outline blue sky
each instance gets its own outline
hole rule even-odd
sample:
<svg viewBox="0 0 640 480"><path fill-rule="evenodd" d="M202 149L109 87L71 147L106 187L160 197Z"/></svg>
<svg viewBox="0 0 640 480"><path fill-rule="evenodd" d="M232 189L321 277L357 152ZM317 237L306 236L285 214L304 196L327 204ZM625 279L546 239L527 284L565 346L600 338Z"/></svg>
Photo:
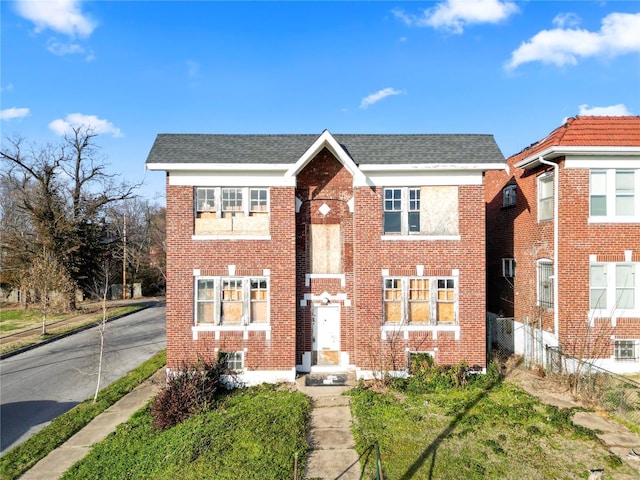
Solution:
<svg viewBox="0 0 640 480"><path fill-rule="evenodd" d="M145 181L140 193L151 200L164 192L164 174L144 171L146 157L157 133L318 133L326 129L333 133L492 133L506 157L548 134L568 117L580 114L640 115L640 1L520 1L488 0L316 2L114 1L0 1L1 27L0 127L3 138L18 135L38 144L57 142L71 125L90 125L99 135L97 139L111 171L134 182Z"/></svg>

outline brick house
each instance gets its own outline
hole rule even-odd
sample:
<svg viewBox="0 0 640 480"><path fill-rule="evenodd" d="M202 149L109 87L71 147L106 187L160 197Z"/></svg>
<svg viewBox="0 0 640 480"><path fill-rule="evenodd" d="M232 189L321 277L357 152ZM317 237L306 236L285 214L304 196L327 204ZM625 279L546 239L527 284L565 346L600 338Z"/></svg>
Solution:
<svg viewBox="0 0 640 480"><path fill-rule="evenodd" d="M521 324L526 318L543 327L546 344L560 347L564 353L619 373L640 371L640 117L579 116L569 119L546 137L507 159L508 171L490 171L486 174L488 310L514 319Z"/></svg>
<svg viewBox="0 0 640 480"><path fill-rule="evenodd" d="M325 371L354 371L363 378L383 369L404 371L411 352L429 352L440 365L465 361L481 370L486 367L485 313L485 233L484 172L505 168L504 158L491 135L333 135L326 130L320 135L218 135L158 134L147 160L147 169L167 171L167 365L170 370L201 356L224 353L246 383L292 381L298 372Z"/></svg>

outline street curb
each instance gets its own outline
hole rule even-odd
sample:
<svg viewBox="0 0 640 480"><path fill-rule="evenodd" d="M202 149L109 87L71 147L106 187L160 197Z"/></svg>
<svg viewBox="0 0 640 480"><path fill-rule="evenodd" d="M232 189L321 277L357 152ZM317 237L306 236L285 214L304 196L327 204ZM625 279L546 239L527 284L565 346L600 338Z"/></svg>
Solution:
<svg viewBox="0 0 640 480"><path fill-rule="evenodd" d="M6 353L0 354L0 360L3 360L25 352L67 337L80 332L94 327L103 322L100 320L86 325L52 337L37 343L31 344ZM147 303L139 309L134 311L128 312L111 317L106 320L107 323L144 310L151 307L152 303Z"/></svg>

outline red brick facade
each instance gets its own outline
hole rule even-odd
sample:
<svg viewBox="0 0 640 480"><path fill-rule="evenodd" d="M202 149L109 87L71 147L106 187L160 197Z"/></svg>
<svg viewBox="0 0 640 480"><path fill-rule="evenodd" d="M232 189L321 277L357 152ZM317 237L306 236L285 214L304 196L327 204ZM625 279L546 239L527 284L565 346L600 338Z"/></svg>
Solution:
<svg viewBox="0 0 640 480"><path fill-rule="evenodd" d="M635 279L640 275L640 211L624 219L602 220L590 215L590 172L606 170L634 172L637 179L640 175L640 117L623 117L619 119L603 117L578 117L554 132L545 140L508 159L509 172L492 171L486 174L488 285L488 310L514 317L516 321L540 319L544 330L554 333L563 352L580 358L599 359L605 367L625 371L640 370L640 361L616 359L614 348L616 340L632 340L640 343L640 314L634 314L632 318L620 317L615 311L609 316L600 316L590 308L590 265L623 264L635 269ZM554 260L554 224L552 220L538 222L538 177L545 172L554 173L554 168L536 161L536 155L543 155L557 165L558 179L558 245L557 268L554 272L558 279L557 312L557 333L554 324L554 310L537 306L537 282L536 261L542 259ZM503 207L503 191L506 185L517 184L517 205ZM516 258L517 272L515 278L503 278L502 273L502 258ZM639 312L637 282L635 286L635 312ZM616 282L609 266L609 284ZM580 134L571 133L574 127ZM635 190L636 200L640 192Z"/></svg>
<svg viewBox="0 0 640 480"><path fill-rule="evenodd" d="M453 214L457 235L390 235L383 232L384 186L364 183L354 178L354 165L348 164L326 146L316 152L295 173L295 186L282 185L281 180L269 187L269 235L216 238L194 235L194 205L198 179L188 182L167 176L167 366L172 370L201 358L211 358L217 352L243 352L245 373L260 372L269 380L293 378L296 371L305 372L322 365L315 347L314 315L319 307L329 305L339 310L339 350L334 357L328 356L328 364L336 369L352 369L364 376L381 370L400 371L406 369L409 352L429 352L438 364L457 364L464 361L479 370L486 368L485 213L483 171L479 169L460 183L448 172L451 183L442 183L442 173L435 184L456 192L457 211ZM269 283L269 325L228 328L211 324L207 329L194 326L197 315L196 285L199 278L266 277ZM411 278L427 278L433 299L441 281L456 291L450 297L456 317L441 324L435 321L410 325L385 322L383 285L386 278L402 279L408 286ZM327 230L333 252L328 258L330 273L314 273L311 257L321 258L324 253L314 242L311 234L317 226L337 226ZM428 173L421 172L422 178L430 178Z"/></svg>

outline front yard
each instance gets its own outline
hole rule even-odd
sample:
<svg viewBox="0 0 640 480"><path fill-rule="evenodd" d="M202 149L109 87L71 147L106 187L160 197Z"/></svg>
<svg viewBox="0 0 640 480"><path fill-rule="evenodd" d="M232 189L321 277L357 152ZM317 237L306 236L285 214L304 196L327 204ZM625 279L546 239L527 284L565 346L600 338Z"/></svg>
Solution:
<svg viewBox="0 0 640 480"><path fill-rule="evenodd" d="M383 388L375 384L361 384L351 391L354 420L354 434L365 471L363 478L374 479L375 451L379 447L385 479L403 480L414 479L587 479L591 469L604 469L603 479L636 480L638 472L607 451L591 431L573 425L569 419L576 409L560 409L542 403L512 383L503 381L496 375L473 376L467 385L456 386L437 377L394 381ZM308 446L306 438L311 407L308 398L286 386L263 386L239 390L224 396L216 407L177 426L161 431L152 429L152 417L148 408L138 413L64 476L64 480L95 478L179 479L294 479L294 458L299 454L301 472Z"/></svg>

